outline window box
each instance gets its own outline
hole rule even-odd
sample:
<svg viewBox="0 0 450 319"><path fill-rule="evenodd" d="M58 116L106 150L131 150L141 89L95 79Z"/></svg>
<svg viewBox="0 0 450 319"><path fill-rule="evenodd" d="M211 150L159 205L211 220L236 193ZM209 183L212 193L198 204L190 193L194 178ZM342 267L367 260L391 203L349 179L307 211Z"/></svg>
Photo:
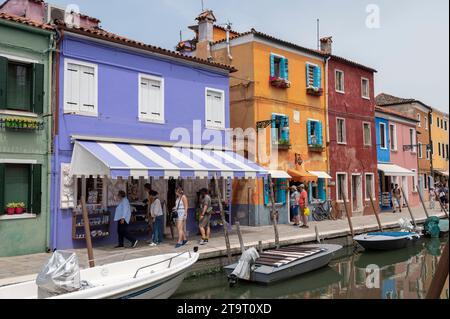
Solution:
<svg viewBox="0 0 450 319"><path fill-rule="evenodd" d="M283 78L277 77L270 77L270 84L275 87L280 88L290 88L291 86L291 82Z"/></svg>
<svg viewBox="0 0 450 319"><path fill-rule="evenodd" d="M279 150L288 150L292 148L292 146L290 142L285 140L279 140L281 141L277 141L279 142L274 145L277 145Z"/></svg>
<svg viewBox="0 0 450 319"><path fill-rule="evenodd" d="M308 88L307 89L307 93L308 95L317 96L322 96L324 92L324 90L322 88L310 87Z"/></svg>
<svg viewBox="0 0 450 319"><path fill-rule="evenodd" d="M43 122L32 119L18 118L2 118L4 119L0 119L0 128L3 128L15 130L20 130L29 131L40 130L44 129L44 124Z"/></svg>
<svg viewBox="0 0 450 319"><path fill-rule="evenodd" d="M308 145L309 151L313 152L317 152L321 153L324 152L325 148L323 145L316 144L314 145Z"/></svg>

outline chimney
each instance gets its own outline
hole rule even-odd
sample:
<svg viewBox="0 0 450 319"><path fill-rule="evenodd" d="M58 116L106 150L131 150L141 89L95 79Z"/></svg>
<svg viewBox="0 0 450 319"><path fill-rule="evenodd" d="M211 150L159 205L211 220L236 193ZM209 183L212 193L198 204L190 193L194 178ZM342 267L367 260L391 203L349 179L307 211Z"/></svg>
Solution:
<svg viewBox="0 0 450 319"><path fill-rule="evenodd" d="M206 10L199 15L196 19L198 22L198 40L196 52L196 57L204 59L210 59L211 57L210 43L214 41L214 23L217 21L212 10Z"/></svg>
<svg viewBox="0 0 450 319"><path fill-rule="evenodd" d="M319 49L325 53L331 55L332 53L332 44L333 42L332 37L325 37L320 39L321 48Z"/></svg>

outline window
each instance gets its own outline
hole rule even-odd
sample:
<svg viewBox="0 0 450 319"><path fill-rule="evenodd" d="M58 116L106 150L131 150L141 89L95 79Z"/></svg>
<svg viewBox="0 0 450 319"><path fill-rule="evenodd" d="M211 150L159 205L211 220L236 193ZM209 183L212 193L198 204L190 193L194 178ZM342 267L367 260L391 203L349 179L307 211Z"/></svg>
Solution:
<svg viewBox="0 0 450 319"><path fill-rule="evenodd" d="M396 125L392 124L390 124L390 147L391 151L397 151L398 149L397 140L397 136Z"/></svg>
<svg viewBox="0 0 450 319"><path fill-rule="evenodd" d="M29 213L38 214L41 212L41 187L42 165L16 164L0 164L0 215L4 214L6 210L6 206L11 203L25 203L25 212Z"/></svg>
<svg viewBox="0 0 450 319"><path fill-rule="evenodd" d="M344 73L343 71L337 70L335 72L335 81L336 91L342 93L344 93L345 92Z"/></svg>
<svg viewBox="0 0 450 319"><path fill-rule="evenodd" d="M345 144L347 143L346 136L346 123L345 119L338 118L337 121L337 143L340 144Z"/></svg>
<svg viewBox="0 0 450 319"><path fill-rule="evenodd" d="M434 143L432 140L430 145L431 147L431 154L434 155L435 153L435 148Z"/></svg>
<svg viewBox="0 0 450 319"><path fill-rule="evenodd" d="M312 120L308 120L307 124L308 134L307 133L308 139L308 145L311 146L323 146L323 127L321 122L320 121Z"/></svg>
<svg viewBox="0 0 450 319"><path fill-rule="evenodd" d="M337 201L343 202L345 196L345 200L348 201L348 185L347 174L345 173L337 173L337 190L336 188L337 194Z"/></svg>
<svg viewBox="0 0 450 319"><path fill-rule="evenodd" d="M362 78L361 83L361 87L362 97L366 99L370 99L370 90L369 86L370 82L368 79L364 78Z"/></svg>
<svg viewBox="0 0 450 319"><path fill-rule="evenodd" d="M418 145L418 156L421 160L423 157L423 147L422 143L419 142Z"/></svg>
<svg viewBox="0 0 450 319"><path fill-rule="evenodd" d="M287 194L286 189L288 188L287 185L287 180L283 179L273 179L272 181L273 185L274 197L275 202L279 204L286 204L286 198ZM270 186L268 180L269 179L264 179L264 203L266 206L271 205L270 190Z"/></svg>
<svg viewBox="0 0 450 319"><path fill-rule="evenodd" d="M365 187L366 193L366 200L370 200L371 197L375 202L375 183L374 174L370 173L365 175L366 180L365 178L366 183Z"/></svg>
<svg viewBox="0 0 450 319"><path fill-rule="evenodd" d="M446 148L446 158L448 161L449 157L449 146L447 143Z"/></svg>
<svg viewBox="0 0 450 319"><path fill-rule="evenodd" d="M440 122L441 124L439 117L437 119L437 127L440 128Z"/></svg>
<svg viewBox="0 0 450 319"><path fill-rule="evenodd" d="M386 124L384 123L380 123L380 145L381 149L387 149L387 143L386 128Z"/></svg>
<svg viewBox="0 0 450 319"><path fill-rule="evenodd" d="M273 120L272 125L272 143L276 145L289 145L290 143L289 117L285 115L275 114L273 114L272 117Z"/></svg>
<svg viewBox="0 0 450 319"><path fill-rule="evenodd" d="M444 129L444 122L442 118L441 121L441 128Z"/></svg>
<svg viewBox="0 0 450 319"><path fill-rule="evenodd" d="M306 77L307 83L306 85L308 89L318 89L322 87L321 82L322 82L321 75L321 71L322 73L320 66L314 64L308 63L306 65Z"/></svg>
<svg viewBox="0 0 450 319"><path fill-rule="evenodd" d="M139 120L144 121L160 123L164 123L165 114L164 99L164 82L163 78L140 74L139 77Z"/></svg>
<svg viewBox="0 0 450 319"><path fill-rule="evenodd" d="M441 143L438 143L438 152L439 156L442 156L441 147Z"/></svg>
<svg viewBox="0 0 450 319"><path fill-rule="evenodd" d="M65 100L64 105L65 111L81 115L94 116L98 116L98 85L97 66L92 64L70 60L65 60L65 66L64 89L65 90L64 99Z"/></svg>
<svg viewBox="0 0 450 319"><path fill-rule="evenodd" d="M412 172L414 172L414 175L412 177L413 191L416 192L418 191L417 184L417 176L416 172L417 174L416 170L413 169Z"/></svg>
<svg viewBox="0 0 450 319"><path fill-rule="evenodd" d="M414 153L418 152L417 151L416 140L416 130L414 129L410 129L410 145L412 148L411 152Z"/></svg>
<svg viewBox="0 0 450 319"><path fill-rule="evenodd" d="M426 117L424 118L425 126L425 130L428 130L429 128L429 122L428 117Z"/></svg>
<svg viewBox="0 0 450 319"><path fill-rule="evenodd" d="M444 121L444 130L447 131L448 129L448 122L446 121Z"/></svg>
<svg viewBox="0 0 450 319"><path fill-rule="evenodd" d="M430 160L430 156L431 150L429 146L427 146L426 149L426 159L429 160Z"/></svg>
<svg viewBox="0 0 450 319"><path fill-rule="evenodd" d="M418 113L417 115L418 127L421 127L421 115Z"/></svg>
<svg viewBox="0 0 450 319"><path fill-rule="evenodd" d="M206 127L211 128L221 129L225 129L225 95L224 91L210 89L206 89Z"/></svg>
<svg viewBox="0 0 450 319"><path fill-rule="evenodd" d="M427 174L423 174L423 177L424 189L428 189L428 185L429 179L428 181L428 176Z"/></svg>
<svg viewBox="0 0 450 319"><path fill-rule="evenodd" d="M270 59L270 65L271 79L281 79L288 80L289 76L288 63L288 59L285 58L285 57L274 54L271 54Z"/></svg>
<svg viewBox="0 0 450 319"><path fill-rule="evenodd" d="M371 124L369 123L363 123L363 127L364 143L365 146L371 146L372 144L371 126Z"/></svg>
<svg viewBox="0 0 450 319"><path fill-rule="evenodd" d="M12 60L2 56L0 56L0 109L19 111L32 112L39 114L43 114L44 88L44 65Z"/></svg>

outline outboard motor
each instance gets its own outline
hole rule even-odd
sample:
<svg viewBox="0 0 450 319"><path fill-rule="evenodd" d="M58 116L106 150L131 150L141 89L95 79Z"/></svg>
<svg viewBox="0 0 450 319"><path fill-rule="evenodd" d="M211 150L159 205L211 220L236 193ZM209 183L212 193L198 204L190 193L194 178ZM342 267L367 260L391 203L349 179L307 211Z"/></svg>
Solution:
<svg viewBox="0 0 450 319"><path fill-rule="evenodd" d="M254 248L250 248L243 253L241 257L237 266L233 272L228 278L230 287L234 287L238 282L239 279L246 280L250 280L252 269L253 271L253 266L258 258L260 257L258 251Z"/></svg>

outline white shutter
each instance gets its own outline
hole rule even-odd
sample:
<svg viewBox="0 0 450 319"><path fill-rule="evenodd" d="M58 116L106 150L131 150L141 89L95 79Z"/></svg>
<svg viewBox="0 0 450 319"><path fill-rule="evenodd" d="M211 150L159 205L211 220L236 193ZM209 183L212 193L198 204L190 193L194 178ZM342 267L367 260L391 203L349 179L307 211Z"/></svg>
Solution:
<svg viewBox="0 0 450 319"><path fill-rule="evenodd" d="M149 91L151 104L150 107L150 117L153 119L157 120L161 120L162 118L162 89L161 82L151 80L153 81L149 81Z"/></svg>
<svg viewBox="0 0 450 319"><path fill-rule="evenodd" d="M206 127L219 128L221 129L225 127L225 121L224 98L224 94L218 91L211 90L207 90L206 97Z"/></svg>
<svg viewBox="0 0 450 319"><path fill-rule="evenodd" d="M80 79L80 91L81 109L83 112L94 113L96 112L95 91L95 79L96 77L94 68L85 66L81 66Z"/></svg>
<svg viewBox="0 0 450 319"><path fill-rule="evenodd" d="M65 99L66 103L65 108L71 111L80 111L80 78L81 68L79 65L68 63L67 65L65 83Z"/></svg>
<svg viewBox="0 0 450 319"><path fill-rule="evenodd" d="M212 92L211 91L207 91L206 110L206 125L209 127L213 127L214 125L214 96Z"/></svg>
<svg viewBox="0 0 450 319"><path fill-rule="evenodd" d="M140 95L139 116L141 119L153 121L164 121L163 88L163 84L162 80L151 79L147 78L141 77L140 84Z"/></svg>
<svg viewBox="0 0 450 319"><path fill-rule="evenodd" d="M142 78L140 82L140 98L139 113L139 117L148 119L150 116L150 111L149 107L150 103L149 98L149 80Z"/></svg>
<svg viewBox="0 0 450 319"><path fill-rule="evenodd" d="M223 108L223 98L222 94L218 93L215 93L214 96L214 111L213 109L214 115L214 126L219 128L223 128L224 127Z"/></svg>

